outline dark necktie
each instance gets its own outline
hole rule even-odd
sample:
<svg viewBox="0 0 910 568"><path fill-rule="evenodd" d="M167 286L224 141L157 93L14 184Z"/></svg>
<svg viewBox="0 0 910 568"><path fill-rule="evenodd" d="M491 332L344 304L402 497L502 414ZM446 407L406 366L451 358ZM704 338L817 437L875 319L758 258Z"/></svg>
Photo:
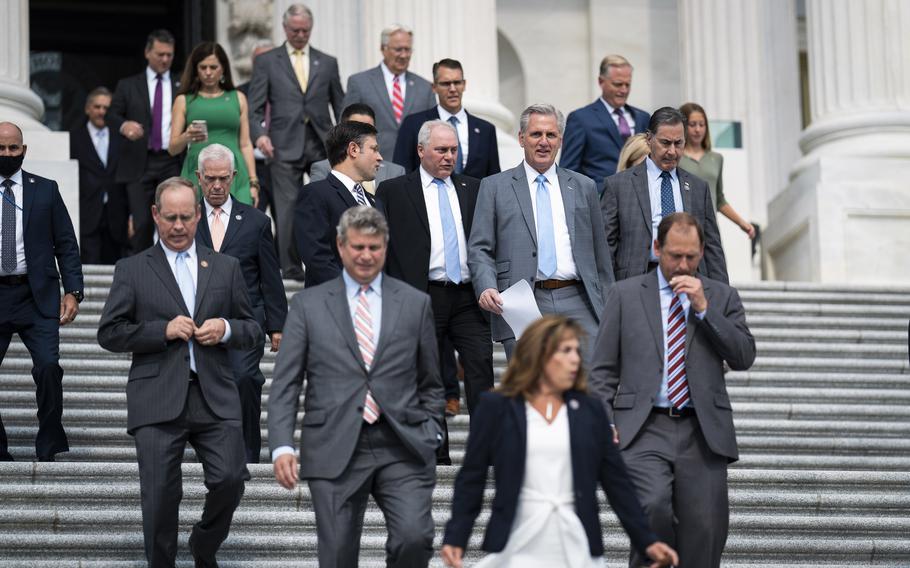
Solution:
<svg viewBox="0 0 910 568"><path fill-rule="evenodd" d="M3 194L2 219L2 235L0 237L0 268L7 274L14 272L17 266L16 235L16 200L12 189L14 182L7 178L2 184L5 188Z"/></svg>
<svg viewBox="0 0 910 568"><path fill-rule="evenodd" d="M364 190L360 183L356 183L354 187L355 200L357 201L359 205L364 206L368 205L368 202L365 196Z"/></svg>
<svg viewBox="0 0 910 568"><path fill-rule="evenodd" d="M661 216L665 217L675 212L675 206L670 173L664 170L660 175L661 179Z"/></svg>
<svg viewBox="0 0 910 568"><path fill-rule="evenodd" d="M617 107L614 111L618 119L618 127L622 140L625 141L632 134L631 129L621 109Z"/></svg>
<svg viewBox="0 0 910 568"><path fill-rule="evenodd" d="M459 119L454 116L450 116L448 120L455 130L457 143L457 155L455 163L454 173L461 174L464 168L463 159L463 153L462 146L458 132Z"/></svg>
<svg viewBox="0 0 910 568"><path fill-rule="evenodd" d="M162 74L156 74L156 84L152 108L152 119L151 132L149 136L149 149L156 152L161 151L163 147L162 136L163 106L163 97Z"/></svg>

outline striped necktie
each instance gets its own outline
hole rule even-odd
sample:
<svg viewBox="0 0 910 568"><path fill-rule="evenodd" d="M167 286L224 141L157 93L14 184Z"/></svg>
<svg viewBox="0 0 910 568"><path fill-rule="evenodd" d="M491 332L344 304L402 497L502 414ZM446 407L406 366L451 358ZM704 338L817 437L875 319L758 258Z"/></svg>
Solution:
<svg viewBox="0 0 910 568"><path fill-rule="evenodd" d="M404 100L400 82L400 76L395 76L393 79L393 84L392 103L394 115L396 122L400 124L402 119L403 113Z"/></svg>
<svg viewBox="0 0 910 568"><path fill-rule="evenodd" d="M670 306L667 324L667 346L666 357L667 379L667 395L673 407L678 409L686 406L689 400L689 389L686 374L685 354L686 330L685 312L678 296L673 294Z"/></svg>
<svg viewBox="0 0 910 568"><path fill-rule="evenodd" d="M360 353L368 373L371 368L375 351L372 317L368 301L366 295L371 286L363 285L358 293L357 304L354 317L354 327ZM375 423L379 418L381 411L371 392L368 387L364 403L363 418L369 424Z"/></svg>

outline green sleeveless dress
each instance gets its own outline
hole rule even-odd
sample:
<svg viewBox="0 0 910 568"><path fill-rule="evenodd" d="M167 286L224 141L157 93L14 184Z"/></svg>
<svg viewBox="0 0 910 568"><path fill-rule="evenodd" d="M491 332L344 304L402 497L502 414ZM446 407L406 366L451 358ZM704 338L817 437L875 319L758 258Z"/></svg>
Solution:
<svg viewBox="0 0 910 568"><path fill-rule="evenodd" d="M186 179L192 181L201 195L196 174L198 157L201 150L211 143L219 143L230 149L234 155L236 174L230 192L235 199L246 204L252 204L249 182L249 174L239 147L240 117L240 106L237 91L233 90L214 98L207 98L191 94L186 94L186 121L187 129L194 120L207 120L208 138L205 142L189 143L181 175Z"/></svg>

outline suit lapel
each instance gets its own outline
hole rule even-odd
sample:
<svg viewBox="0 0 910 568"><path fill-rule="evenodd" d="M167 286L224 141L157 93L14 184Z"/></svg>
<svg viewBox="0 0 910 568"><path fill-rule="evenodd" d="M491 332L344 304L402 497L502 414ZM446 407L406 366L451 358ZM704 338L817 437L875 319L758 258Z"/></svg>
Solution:
<svg viewBox="0 0 910 568"><path fill-rule="evenodd" d="M190 316L178 286L172 270L169 265L161 244L159 244L150 249L147 254L149 266L154 274L156 275L171 295L184 315ZM197 299L199 296L197 286Z"/></svg>
<svg viewBox="0 0 910 568"><path fill-rule="evenodd" d="M197 226L196 241L209 248L214 248L213 245L208 220L208 216L205 209L205 202L203 201L200 205L202 212L200 221Z"/></svg>
<svg viewBox="0 0 910 568"><path fill-rule="evenodd" d="M652 332L657 350L662 360L664 354L664 335L662 321L662 312L660 302L660 293L658 279L656 271L655 271L642 280L642 286L640 296L644 311L645 317Z"/></svg>
<svg viewBox="0 0 910 568"><path fill-rule="evenodd" d="M358 205L356 200L351 193L339 179L333 175L330 174L327 178L335 190L336 194L345 204L346 208L354 207ZM367 195L370 195L366 192L363 192Z"/></svg>
<svg viewBox="0 0 910 568"><path fill-rule="evenodd" d="M34 201L36 191L34 178L30 174L23 170L21 172L23 191L23 201L22 208L23 228L22 232L25 236L26 233Z"/></svg>
<svg viewBox="0 0 910 568"><path fill-rule="evenodd" d="M106 171L111 172L116 171L116 162L119 155L120 141L120 137L114 134L113 128L108 127L108 147L107 164L105 167Z"/></svg>
<svg viewBox="0 0 910 568"><path fill-rule="evenodd" d="M414 91L416 87L414 79L414 75L410 72L406 70L404 80L406 84L405 98L403 108L402 116L404 117L409 115L414 105Z"/></svg>
<svg viewBox="0 0 910 568"><path fill-rule="evenodd" d="M634 191L637 197L644 221L647 227L651 228L651 208L649 186L649 182L647 176L646 162L634 167L632 178L632 182Z"/></svg>
<svg viewBox="0 0 910 568"><path fill-rule="evenodd" d="M601 100L596 100L594 106L595 113L602 123L610 136L618 147L621 148L624 144L615 122L614 121L608 110Z"/></svg>
<svg viewBox="0 0 910 568"><path fill-rule="evenodd" d="M692 212L691 198L689 188L690 185L688 173L678 168L676 170L679 183L682 203L684 212Z"/></svg>
<svg viewBox="0 0 910 568"><path fill-rule="evenodd" d="M369 77L371 82L379 95L379 100L383 102L380 109L374 109L374 112L381 112L387 115L391 122L395 124L395 119L391 101L385 82L384 75L381 66L377 66ZM408 104L406 99L405 104Z"/></svg>
<svg viewBox="0 0 910 568"><path fill-rule="evenodd" d="M309 71L307 79L307 93L310 89L310 86L314 85L314 77L317 75L321 68L321 57L311 46L309 49Z"/></svg>
<svg viewBox="0 0 910 568"><path fill-rule="evenodd" d="M416 217L420 222L426 233L428 243L430 239L430 231L428 219L428 212L422 186L422 181L418 170L416 170L408 175L405 187L405 191L416 211Z"/></svg>
<svg viewBox="0 0 910 568"><path fill-rule="evenodd" d="M689 349L695 333L697 332L697 321L698 319L690 305L686 324L686 341L685 352L689 354ZM709 306L713 300L713 289L710 283L696 274L695 277L700 279L704 289L704 293Z"/></svg>
<svg viewBox="0 0 910 568"><path fill-rule="evenodd" d="M461 179L461 175L453 175L452 180L458 198L465 238L469 238L471 229L473 212L470 210L468 202L469 198L467 194L467 184Z"/></svg>
<svg viewBox="0 0 910 568"><path fill-rule="evenodd" d="M357 342L352 322L349 302L346 296L346 288L344 282L343 277L337 277L334 282L331 289L328 291L329 297L328 306L329 312L337 325L345 342L355 359L366 373L366 369Z"/></svg>
<svg viewBox="0 0 910 568"><path fill-rule="evenodd" d="M229 218L221 248L221 251L226 250L228 246L240 231L245 218L245 209L244 205L235 200L231 196L232 204L232 212Z"/></svg>
<svg viewBox="0 0 910 568"><path fill-rule="evenodd" d="M380 362L390 338L395 330L402 308L402 301L399 295L400 288L389 278L383 276L382 283L382 295L381 299L382 305L380 338L376 348L373 360L372 369L376 368Z"/></svg>
<svg viewBox="0 0 910 568"><path fill-rule="evenodd" d="M512 188L516 196L516 199L525 221L535 247L537 247L536 225L534 221L533 211L527 178L523 162L518 167L513 170Z"/></svg>
<svg viewBox="0 0 910 568"><path fill-rule="evenodd" d="M516 441L519 443L519 454L523 459L526 455L527 429L527 419L525 403L525 399L521 396L516 396L508 399L519 434ZM525 468L522 464L522 470Z"/></svg>
<svg viewBox="0 0 910 568"><path fill-rule="evenodd" d="M567 226L570 238L570 243L574 252L576 239L575 230L575 216L576 210L575 206L576 192L576 184L574 178L571 178L565 170L557 167L557 176L564 207Z"/></svg>
<svg viewBox="0 0 910 568"><path fill-rule="evenodd" d="M199 313L212 272L212 256L216 253L208 247L201 247L197 245L196 249L197 257L197 281L195 297L195 304L192 316L195 318Z"/></svg>
<svg viewBox="0 0 910 568"><path fill-rule="evenodd" d="M286 42L278 48L279 52L277 55L279 64L285 71L288 75L288 77L291 82L301 94L303 94L291 61L290 56L287 51Z"/></svg>
<svg viewBox="0 0 910 568"><path fill-rule="evenodd" d="M148 88L148 79L146 73L146 69L142 71L138 85L139 95L142 102L142 107L146 112L146 118L144 125L150 128L152 120L152 112L149 89ZM172 95L173 93L175 89L172 89Z"/></svg>
<svg viewBox="0 0 910 568"><path fill-rule="evenodd" d="M466 112L468 118L467 122L469 155L468 160L465 164L465 169L467 169L468 164L478 161L480 157L486 154L486 150L480 147L481 140L480 131L476 126L476 118Z"/></svg>

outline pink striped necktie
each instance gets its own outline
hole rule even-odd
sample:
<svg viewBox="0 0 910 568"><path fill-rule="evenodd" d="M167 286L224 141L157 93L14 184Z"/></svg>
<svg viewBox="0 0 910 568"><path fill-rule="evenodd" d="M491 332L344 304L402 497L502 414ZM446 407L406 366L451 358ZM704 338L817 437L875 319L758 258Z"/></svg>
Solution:
<svg viewBox="0 0 910 568"><path fill-rule="evenodd" d="M673 407L679 409L687 405L689 401L689 388L686 376L685 354L686 330L685 312L678 296L673 294L670 306L667 324L667 354L666 358L667 372L667 395Z"/></svg>
<svg viewBox="0 0 910 568"><path fill-rule="evenodd" d="M371 370L375 348L371 313L366 294L370 287L369 285L362 285L358 295L358 299L354 317L354 327L360 352L367 371ZM368 388L364 402L363 419L370 424L375 423L379 418L381 411L370 390Z"/></svg>
<svg viewBox="0 0 910 568"><path fill-rule="evenodd" d="M404 101L400 83L400 76L395 76L393 79L393 84L392 103L395 119L398 124L402 121Z"/></svg>

